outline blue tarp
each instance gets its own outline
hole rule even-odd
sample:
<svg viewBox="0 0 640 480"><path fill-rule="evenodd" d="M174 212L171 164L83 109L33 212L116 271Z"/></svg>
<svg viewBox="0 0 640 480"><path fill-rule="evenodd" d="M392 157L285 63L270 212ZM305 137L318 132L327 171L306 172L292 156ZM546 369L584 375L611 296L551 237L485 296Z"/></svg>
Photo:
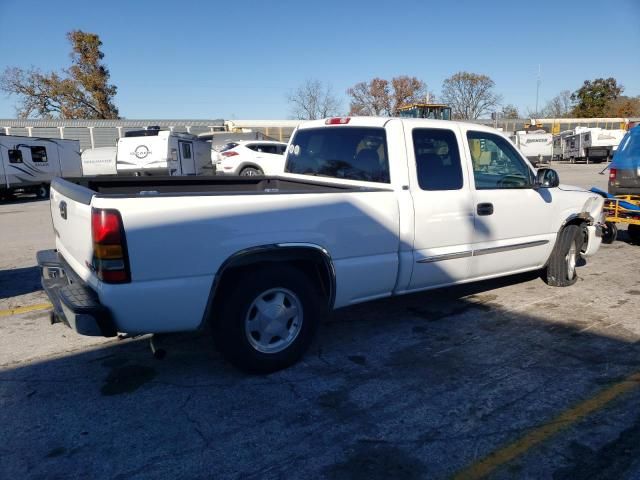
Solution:
<svg viewBox="0 0 640 480"><path fill-rule="evenodd" d="M640 167L640 124L632 129L625 135L621 141L609 167L622 170L629 169L635 169Z"/></svg>
<svg viewBox="0 0 640 480"><path fill-rule="evenodd" d="M619 201L619 205L623 208L630 210L636 211L640 211L640 206L624 201ZM610 199L616 199L615 196L601 190L596 187L593 187L589 190L600 195L605 198Z"/></svg>

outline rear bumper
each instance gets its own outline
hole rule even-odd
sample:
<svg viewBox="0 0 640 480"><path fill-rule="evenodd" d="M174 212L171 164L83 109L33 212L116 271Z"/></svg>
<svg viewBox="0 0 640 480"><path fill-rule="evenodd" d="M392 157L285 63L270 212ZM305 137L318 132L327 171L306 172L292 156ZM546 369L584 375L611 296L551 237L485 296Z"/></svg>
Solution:
<svg viewBox="0 0 640 480"><path fill-rule="evenodd" d="M117 330L108 309L101 305L97 295L85 282L76 275L63 258L56 250L46 250L37 252L37 261L41 269L41 279L43 287L53 305L53 311L52 322L62 321L81 335L112 337L117 335Z"/></svg>
<svg viewBox="0 0 640 480"><path fill-rule="evenodd" d="M608 189L608 193L615 195L640 195L640 186L633 186L615 185L609 184Z"/></svg>

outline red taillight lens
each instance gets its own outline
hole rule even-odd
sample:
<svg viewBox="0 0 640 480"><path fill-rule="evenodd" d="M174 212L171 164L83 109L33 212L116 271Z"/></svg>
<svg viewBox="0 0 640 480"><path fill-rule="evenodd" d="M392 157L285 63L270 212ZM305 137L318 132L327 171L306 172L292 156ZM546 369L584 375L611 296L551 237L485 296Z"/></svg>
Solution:
<svg viewBox="0 0 640 480"><path fill-rule="evenodd" d="M325 124L328 125L337 125L348 124L350 120L350 117L333 117L335 118L330 118L326 120L325 119Z"/></svg>
<svg viewBox="0 0 640 480"><path fill-rule="evenodd" d="M225 151L227 152L222 152L222 156L226 157L230 157L238 155L238 153L234 151Z"/></svg>
<svg viewBox="0 0 640 480"><path fill-rule="evenodd" d="M111 245L120 243L121 241L120 229L121 221L119 212L111 210L92 209L92 228L93 242L99 244Z"/></svg>
<svg viewBox="0 0 640 480"><path fill-rule="evenodd" d="M116 210L97 209L93 208L92 216L93 260L92 264L98 278L107 283L126 283L130 281L130 274L121 214Z"/></svg>
<svg viewBox="0 0 640 480"><path fill-rule="evenodd" d="M616 179L617 175L617 170L614 168L610 168L609 176L609 180L612 181Z"/></svg>

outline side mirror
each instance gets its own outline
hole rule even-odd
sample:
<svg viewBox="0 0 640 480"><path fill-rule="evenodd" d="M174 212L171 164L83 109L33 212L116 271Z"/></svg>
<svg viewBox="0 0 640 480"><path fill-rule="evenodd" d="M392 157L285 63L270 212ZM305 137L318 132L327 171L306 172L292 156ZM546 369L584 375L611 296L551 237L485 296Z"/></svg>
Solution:
<svg viewBox="0 0 640 480"><path fill-rule="evenodd" d="M554 188L559 186L559 178L558 174L555 170L548 168L541 168L537 170L536 182L535 187L538 188Z"/></svg>

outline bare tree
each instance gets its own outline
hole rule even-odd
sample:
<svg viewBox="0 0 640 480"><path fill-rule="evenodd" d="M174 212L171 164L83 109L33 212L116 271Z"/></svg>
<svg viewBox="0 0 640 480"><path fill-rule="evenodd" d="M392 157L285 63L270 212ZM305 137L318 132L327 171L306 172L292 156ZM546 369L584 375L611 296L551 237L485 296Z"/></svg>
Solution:
<svg viewBox="0 0 640 480"><path fill-rule="evenodd" d="M451 107L454 118L461 119L476 119L483 115L492 111L501 102L501 97L493 92L495 84L491 78L486 75L464 72L459 72L444 80L442 90L442 100Z"/></svg>
<svg viewBox="0 0 640 480"><path fill-rule="evenodd" d="M543 118L564 118L570 116L573 108L573 103L571 97L571 92L568 90L563 90L549 101L542 110L541 114Z"/></svg>
<svg viewBox="0 0 640 480"><path fill-rule="evenodd" d="M350 115L376 116L396 116L400 107L407 104L423 101L427 95L427 87L425 83L417 78L404 75L392 78L391 82L385 79L376 77L368 82L360 82L347 90L347 94L351 97L350 106Z"/></svg>
<svg viewBox="0 0 640 480"><path fill-rule="evenodd" d="M516 119L520 118L520 114L517 107L515 105L511 104L507 104L502 107L501 116L505 119Z"/></svg>
<svg viewBox="0 0 640 480"><path fill-rule="evenodd" d="M102 44L97 34L89 33L77 30L68 33L67 37L72 46L72 64L70 68L59 73L44 73L35 68L24 70L14 67L7 68L0 77L0 90L19 97L19 102L16 108L19 118L38 117L49 118L56 117L68 119L79 118L104 119L118 118L118 110L113 101L117 88L109 83L110 72L101 61L104 55L100 48Z"/></svg>
<svg viewBox="0 0 640 480"><path fill-rule="evenodd" d="M291 106L293 115L298 119L305 120L314 120L334 116L339 114L340 103L338 99L334 94L330 85L314 79L308 79L299 87L286 97Z"/></svg>

